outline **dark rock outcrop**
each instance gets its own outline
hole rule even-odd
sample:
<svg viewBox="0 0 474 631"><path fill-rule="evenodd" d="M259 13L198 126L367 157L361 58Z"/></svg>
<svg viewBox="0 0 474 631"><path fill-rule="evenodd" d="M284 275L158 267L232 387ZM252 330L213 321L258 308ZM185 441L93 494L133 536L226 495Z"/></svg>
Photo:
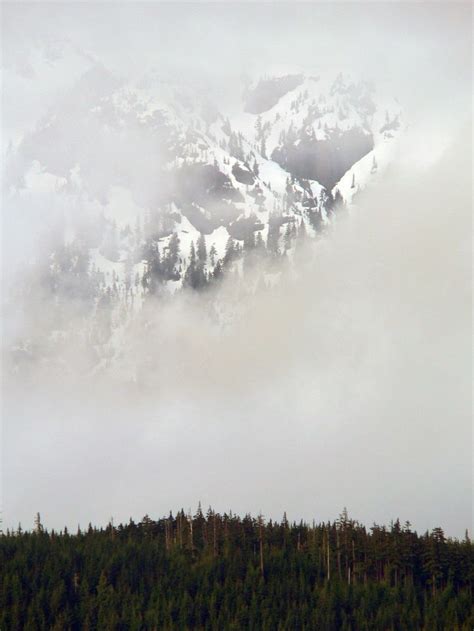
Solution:
<svg viewBox="0 0 474 631"><path fill-rule="evenodd" d="M265 79L260 80L254 88L247 92L245 102L245 111L254 114L261 114L277 104L282 97L302 83L304 79L303 75L288 75L281 77Z"/></svg>
<svg viewBox="0 0 474 631"><path fill-rule="evenodd" d="M278 147L272 152L272 159L295 177L317 181L328 189L332 189L348 169L371 150L374 145L372 135L359 128L354 128L348 131L335 133L327 140L317 140L313 137L305 137L296 142Z"/></svg>

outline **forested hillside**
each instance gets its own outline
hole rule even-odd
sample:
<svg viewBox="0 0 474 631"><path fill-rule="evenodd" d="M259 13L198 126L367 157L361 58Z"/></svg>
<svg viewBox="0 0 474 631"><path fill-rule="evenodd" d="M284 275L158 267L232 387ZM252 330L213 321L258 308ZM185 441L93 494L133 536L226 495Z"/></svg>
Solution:
<svg viewBox="0 0 474 631"><path fill-rule="evenodd" d="M146 515L141 522L98 529L92 527L76 533L47 531L37 516L35 532L8 532L0 537L0 629L4 630L175 630L340 631L465 631L473 628L472 590L474 582L474 549L467 535L463 541L448 539L440 528L421 535L397 521L388 527L364 527L343 512L337 521L319 524L289 523L285 515L281 522L230 514L220 515L209 509L205 516L199 507L194 517L183 512L155 521Z"/></svg>

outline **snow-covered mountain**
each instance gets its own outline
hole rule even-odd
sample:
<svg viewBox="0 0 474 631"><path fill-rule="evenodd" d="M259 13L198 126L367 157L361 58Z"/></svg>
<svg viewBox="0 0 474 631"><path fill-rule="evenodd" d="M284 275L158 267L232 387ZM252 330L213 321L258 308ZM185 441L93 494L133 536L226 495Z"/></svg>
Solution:
<svg viewBox="0 0 474 631"><path fill-rule="evenodd" d="M57 311L52 330L40 332L51 341L68 334L64 305L79 304L95 343L104 345L140 310L149 295L169 295L184 287L199 290L218 283L220 277L231 271L243 276L247 261L261 260L262 283L275 280L268 263L284 257L290 259L299 239L317 235L338 211L352 204L354 195L386 166L401 126L401 111L396 101L383 102L370 85L341 74L329 77L300 73L280 73L263 77L243 85L241 110L225 112L209 99L202 85L190 85L149 72L135 82L125 81L99 65L92 66L7 156L6 187L11 205L47 207L48 254L34 264L41 272L41 291L46 293ZM26 348L24 339L16 348Z"/></svg>

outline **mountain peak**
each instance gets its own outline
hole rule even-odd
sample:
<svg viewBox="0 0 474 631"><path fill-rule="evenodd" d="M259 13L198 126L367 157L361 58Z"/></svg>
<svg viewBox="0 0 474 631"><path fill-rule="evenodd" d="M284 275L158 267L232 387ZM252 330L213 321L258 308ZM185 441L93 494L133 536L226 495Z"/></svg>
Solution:
<svg viewBox="0 0 474 631"><path fill-rule="evenodd" d="M134 83L121 80L102 67L96 67L85 74L55 109L20 143L9 165L17 183L12 194L30 198L42 196L63 209L56 230L58 237L42 264L56 304L73 299L83 303L95 330L108 312L107 326L100 325L99 338L105 349L119 329L135 315L151 296L169 294L185 288L199 290L217 283L225 273L245 274L246 260L260 260L263 283L273 282L275 259L291 261L298 238L317 235L387 163L400 123L399 105L381 103L370 84L339 74L327 78L300 73L266 74L246 87L242 112L232 115L218 109L199 88L150 72Z"/></svg>

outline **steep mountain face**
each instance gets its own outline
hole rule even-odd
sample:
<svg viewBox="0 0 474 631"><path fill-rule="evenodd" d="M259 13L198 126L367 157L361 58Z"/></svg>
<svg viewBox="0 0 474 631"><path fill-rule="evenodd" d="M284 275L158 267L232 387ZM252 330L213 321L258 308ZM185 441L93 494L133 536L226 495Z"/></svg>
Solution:
<svg viewBox="0 0 474 631"><path fill-rule="evenodd" d="M259 103L259 107L247 110L261 115L258 122L257 137L261 144L261 152L268 155L294 177L300 179L316 180L326 188L332 189L349 168L374 148L374 118L377 108L372 97L373 89L364 82L354 83L340 75L330 85L316 76L288 75L277 80L260 81L247 97L251 104Z"/></svg>
<svg viewBox="0 0 474 631"><path fill-rule="evenodd" d="M362 129L355 128L345 131L334 130L327 134L327 139L317 140L311 128L311 132L304 131L301 137L296 141L290 142L286 141L272 152L272 158L295 177L302 179L317 180L327 188L332 189L347 170L357 161L373 149L373 138L371 134L365 133Z"/></svg>
<svg viewBox="0 0 474 631"><path fill-rule="evenodd" d="M318 233L388 161L393 140L400 128L400 112L396 103L380 103L370 85L343 77L324 78L295 74L267 77L245 87L241 111L227 115L210 102L202 88L165 80L151 72L135 83L125 82L98 65L84 75L47 117L40 121L9 156L6 173L11 199L33 204L40 198L55 209L54 237L47 256L41 263L41 290L52 297L55 336L67 326L63 305L79 302L92 319L93 337L106 345L116 327L139 311L148 295L168 294L184 287L200 289L217 282L228 269L243 274L242 261L258 259L267 263L292 253L298 240ZM262 263L262 283L271 279ZM50 339L51 330L41 332Z"/></svg>
<svg viewBox="0 0 474 631"><path fill-rule="evenodd" d="M253 88L247 90L245 94L245 111L254 114L260 114L270 109L277 104L280 98L300 85L304 80L304 76L300 74L288 75L277 77L270 77L260 79Z"/></svg>

